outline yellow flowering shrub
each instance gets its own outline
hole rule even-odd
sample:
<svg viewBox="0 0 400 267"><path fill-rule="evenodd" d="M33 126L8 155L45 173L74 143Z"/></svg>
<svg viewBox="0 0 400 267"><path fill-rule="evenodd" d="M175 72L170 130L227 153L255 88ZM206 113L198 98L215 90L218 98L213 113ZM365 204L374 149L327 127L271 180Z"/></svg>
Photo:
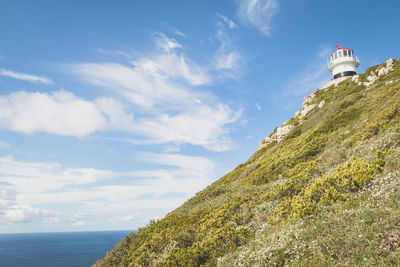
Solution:
<svg viewBox="0 0 400 267"><path fill-rule="evenodd" d="M313 183L303 188L298 193L289 190L294 186L290 187L290 181L280 188L287 188L286 196L280 203L278 208L274 211L272 220L282 218L290 218L303 217L314 213L320 205L328 205L337 201L345 200L348 193L357 190L371 180L374 175L380 170L384 162L383 159L385 153L376 153L377 159L371 163L358 158L353 158L349 160L344 164L336 168L334 172L328 175L315 179Z"/></svg>

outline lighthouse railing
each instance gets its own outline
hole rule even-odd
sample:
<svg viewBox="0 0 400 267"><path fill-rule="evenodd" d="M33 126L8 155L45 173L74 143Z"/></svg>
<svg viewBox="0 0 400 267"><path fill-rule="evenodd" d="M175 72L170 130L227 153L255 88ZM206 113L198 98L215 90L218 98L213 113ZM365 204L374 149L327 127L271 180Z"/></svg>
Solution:
<svg viewBox="0 0 400 267"><path fill-rule="evenodd" d="M341 62L346 61L350 59L355 61L359 63L359 58L356 56L353 56L349 57L342 57L335 59L331 60L333 59L328 58L327 60L327 64L328 68L333 64L339 62Z"/></svg>

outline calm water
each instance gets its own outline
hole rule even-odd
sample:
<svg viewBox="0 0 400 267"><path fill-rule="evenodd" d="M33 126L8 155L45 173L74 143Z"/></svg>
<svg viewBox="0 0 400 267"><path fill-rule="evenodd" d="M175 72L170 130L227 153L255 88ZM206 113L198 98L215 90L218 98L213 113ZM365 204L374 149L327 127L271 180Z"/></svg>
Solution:
<svg viewBox="0 0 400 267"><path fill-rule="evenodd" d="M97 232L78 232L56 233L9 234L0 234L0 266L9 267L23 266L30 267L72 267L89 266L104 255L109 250L122 238L127 235L130 231L101 231Z"/></svg>

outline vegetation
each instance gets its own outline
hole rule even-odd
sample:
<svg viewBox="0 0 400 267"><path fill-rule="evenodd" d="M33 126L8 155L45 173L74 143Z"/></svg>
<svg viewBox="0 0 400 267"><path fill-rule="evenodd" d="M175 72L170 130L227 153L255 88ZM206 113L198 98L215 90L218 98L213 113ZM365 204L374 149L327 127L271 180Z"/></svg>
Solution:
<svg viewBox="0 0 400 267"><path fill-rule="evenodd" d="M350 79L324 90L317 90L311 105L324 100L326 104L321 108L315 108L302 119L295 117L287 123L296 126L281 143L274 142L256 152L249 160L230 172L160 220L156 221L125 238L103 258L96 262L95 266L262 266L303 265L307 266L334 265L396 266L400 264L400 146L400 64L396 59L394 70L381 77L368 87L357 84ZM360 75L360 80L366 80L367 73ZM368 70L378 69L380 64Z"/></svg>

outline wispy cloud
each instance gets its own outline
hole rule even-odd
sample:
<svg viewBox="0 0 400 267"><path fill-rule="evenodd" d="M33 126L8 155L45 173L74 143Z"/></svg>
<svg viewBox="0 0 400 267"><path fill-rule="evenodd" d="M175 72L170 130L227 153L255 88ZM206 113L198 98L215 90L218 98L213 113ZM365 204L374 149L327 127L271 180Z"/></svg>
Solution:
<svg viewBox="0 0 400 267"><path fill-rule="evenodd" d="M46 223L55 223L79 227L95 224L97 219L103 223L112 218L111 223L115 223L115 217L119 223L139 226L154 216L162 216L177 205L211 182L215 174L215 164L207 158L190 156L173 153L144 153L140 160L157 165L158 169L150 170L138 170L121 173L89 168L67 168L57 163L29 162L19 161L11 157L0 157L0 182L2 186L0 190L0 225L6 225L10 223L25 223L29 222ZM118 179L118 184L112 185L100 185L98 182L106 179ZM142 211L149 209L150 213ZM74 209L73 215L69 212ZM58 204L63 204L61 209Z"/></svg>
<svg viewBox="0 0 400 267"><path fill-rule="evenodd" d="M181 46L175 39L169 38L163 33L156 33L155 43L159 48L164 50L167 52L169 52L177 48L180 48Z"/></svg>
<svg viewBox="0 0 400 267"><path fill-rule="evenodd" d="M259 103L258 104L256 101L255 106L258 111L261 111L261 107Z"/></svg>
<svg viewBox="0 0 400 267"><path fill-rule="evenodd" d="M217 151L230 149L231 145L227 125L236 121L241 115L240 111L233 111L228 105L219 102L211 93L197 88L199 87L212 84L216 78L214 74L217 70L217 76L222 71L227 72L236 65L235 51L226 54L227 48L227 40L223 38L221 32L221 51L217 53L217 62L223 70L215 69L215 64L199 64L193 61L181 51L182 45L175 40L167 37L164 33L156 33L154 42L156 46L156 51L146 56L142 56L131 62L132 66L113 63L84 63L72 65L71 70L90 83L111 88L127 101L127 106L137 114L130 131L154 143L169 143L182 144L186 143L203 146L207 149Z"/></svg>
<svg viewBox="0 0 400 267"><path fill-rule="evenodd" d="M234 29L232 28L237 28L237 25L230 19L225 16L221 15L222 14L217 13L217 16L223 20L229 27L229 28Z"/></svg>
<svg viewBox="0 0 400 267"><path fill-rule="evenodd" d="M243 65L243 59L238 49L236 49L232 43L231 39L229 35L228 30L236 27L236 25L229 19L219 14L216 15L220 18L216 25L217 26L216 37L220 44L220 45L215 54L215 65L217 70L221 72L222 76L232 78L232 79L239 78L241 73L241 68L239 67Z"/></svg>
<svg viewBox="0 0 400 267"><path fill-rule="evenodd" d="M33 75L19 72L4 69L0 69L0 75L3 76L26 81L36 83L49 84L53 84L53 81L47 78L40 76Z"/></svg>
<svg viewBox="0 0 400 267"><path fill-rule="evenodd" d="M260 30L266 36L270 35L271 31L271 26L272 18L278 13L279 9L279 5L278 0L239 0L238 3L239 4L238 11L239 17L242 22L246 25L254 26Z"/></svg>
<svg viewBox="0 0 400 267"><path fill-rule="evenodd" d="M155 49L148 54L137 57L125 64L111 62L99 63L80 63L66 66L74 73L82 77L85 82L109 88L116 93L113 97L99 97L93 100L88 100L77 96L67 91L56 91L49 93L20 91L0 96L0 129L4 129L29 134L41 132L65 136L84 137L96 133L105 133L109 131L117 131L130 134L120 140L134 144L190 144L204 147L208 150L217 151L229 150L233 147L230 137L230 129L226 126L235 122L241 115L241 110L233 110L226 104L221 102L211 93L199 87L213 84L223 72L225 76L237 67L237 51L231 49L228 38L223 31L219 35L221 44L216 57L217 64L206 63L200 64L194 61L182 52L182 44L162 33L155 33L154 38ZM117 140L113 135L110 139Z"/></svg>
<svg viewBox="0 0 400 267"><path fill-rule="evenodd" d="M168 28L170 32L171 32L176 35L183 37L187 36L182 32L175 28L176 27L169 26Z"/></svg>

